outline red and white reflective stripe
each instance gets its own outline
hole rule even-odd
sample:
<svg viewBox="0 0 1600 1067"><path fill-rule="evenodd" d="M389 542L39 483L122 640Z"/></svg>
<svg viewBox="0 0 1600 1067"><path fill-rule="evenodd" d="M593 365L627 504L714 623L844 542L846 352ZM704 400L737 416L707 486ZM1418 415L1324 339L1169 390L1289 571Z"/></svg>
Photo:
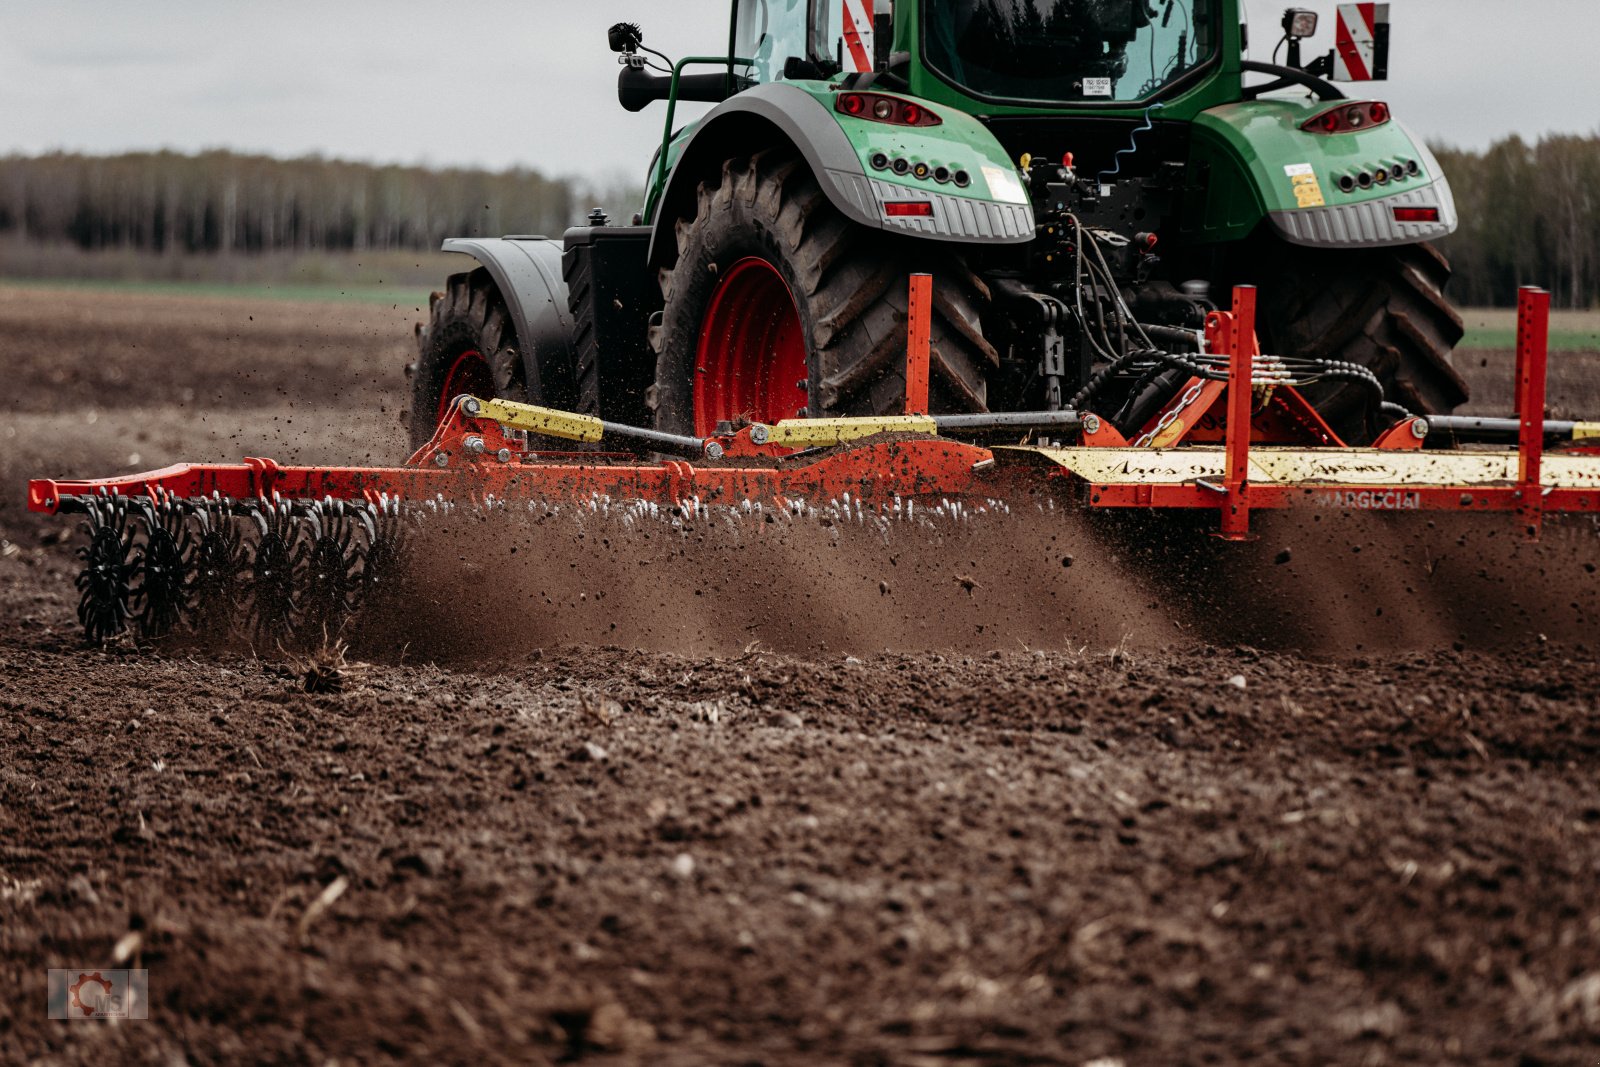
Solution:
<svg viewBox="0 0 1600 1067"><path fill-rule="evenodd" d="M1379 4L1372 2L1338 4L1336 20L1335 60L1334 79L1342 81L1360 81L1373 80L1372 70L1376 55L1375 39Z"/></svg>
<svg viewBox="0 0 1600 1067"><path fill-rule="evenodd" d="M847 73L862 73L872 71L874 0L842 0L842 30L845 49L844 66Z"/></svg>

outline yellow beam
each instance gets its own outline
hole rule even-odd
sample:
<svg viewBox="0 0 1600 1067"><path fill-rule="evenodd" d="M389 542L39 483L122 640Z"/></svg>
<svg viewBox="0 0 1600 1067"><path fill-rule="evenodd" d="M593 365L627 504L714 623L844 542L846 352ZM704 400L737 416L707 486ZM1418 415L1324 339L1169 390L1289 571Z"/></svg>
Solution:
<svg viewBox="0 0 1600 1067"><path fill-rule="evenodd" d="M468 398L464 411L469 417L495 422L510 428L579 442L599 442L603 437L604 425L601 419L502 399L490 399Z"/></svg>
<svg viewBox="0 0 1600 1067"><path fill-rule="evenodd" d="M801 448L833 446L881 434L904 433L937 436L937 424L932 416L902 416L854 417L784 420L769 428L769 442L780 446Z"/></svg>

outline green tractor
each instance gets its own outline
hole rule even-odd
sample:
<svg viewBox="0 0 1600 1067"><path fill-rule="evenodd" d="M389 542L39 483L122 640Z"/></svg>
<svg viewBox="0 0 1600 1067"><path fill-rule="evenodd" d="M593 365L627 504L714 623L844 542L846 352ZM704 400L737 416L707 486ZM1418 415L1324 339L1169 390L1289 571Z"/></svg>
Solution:
<svg viewBox="0 0 1600 1067"><path fill-rule="evenodd" d="M1449 358L1462 324L1442 294L1449 266L1427 241L1452 233L1457 217L1447 181L1430 151L1378 101L1348 98L1333 82L1384 76L1388 60L1387 4L1341 4L1332 51L1303 64L1302 43L1316 32L1316 13L1292 8L1273 31L1284 65L1246 60L1240 0L893 0L772 0L734 0L727 54L672 61L647 47L638 26L613 26L621 105L633 112L665 100L666 128L642 209L624 226L598 212L560 238L449 239L443 246L479 261L435 298L413 370L412 437L420 445L458 393L507 397L685 435L786 418L902 412L909 275L934 276L930 402L934 412L1092 410L1130 437L1170 404L1205 356L1204 318L1236 283L1257 285L1262 350L1295 358L1307 396L1346 442L1368 442L1402 410L1447 413L1467 397ZM716 103L702 120L674 129L678 101Z"/></svg>

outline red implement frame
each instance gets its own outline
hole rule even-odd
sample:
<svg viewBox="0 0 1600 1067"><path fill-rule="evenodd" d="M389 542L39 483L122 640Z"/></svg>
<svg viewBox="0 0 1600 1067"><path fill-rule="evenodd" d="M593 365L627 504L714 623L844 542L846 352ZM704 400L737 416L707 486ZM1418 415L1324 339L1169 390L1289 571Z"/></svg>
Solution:
<svg viewBox="0 0 1600 1067"><path fill-rule="evenodd" d="M1234 341L1230 355L1226 452L1225 502L1222 507L1220 536L1227 540L1241 541L1249 539L1249 449L1252 426L1251 412L1253 368L1257 348L1255 330L1256 289L1251 286L1240 286L1235 292L1232 329Z"/></svg>
<svg viewBox="0 0 1600 1067"><path fill-rule="evenodd" d="M893 505L897 499L933 500L993 494L989 478L980 488L973 469L993 466L990 450L937 438L843 446L815 456L750 465L747 459L701 464L681 460L641 463L637 457L564 454L500 464L492 454L452 467L343 468L283 466L266 459L249 459L241 464L183 464L148 473L98 480L36 480L29 483L29 510L54 513L62 508L63 501L99 494L146 496L162 490L184 500L212 497L243 501L277 496L293 500L377 500L385 496L408 501L514 499L583 500L598 496L621 501L648 500L670 505L761 500L784 506L795 501L823 502L848 496L868 506ZM481 435L493 446L498 436L492 426L467 422L463 434Z"/></svg>
<svg viewBox="0 0 1600 1067"><path fill-rule="evenodd" d="M910 279L908 306L908 344L906 374L906 393L904 413L908 415L927 415L929 411L929 373L931 342L932 276L928 274L913 274Z"/></svg>
<svg viewBox="0 0 1600 1067"><path fill-rule="evenodd" d="M1519 292L1518 333L1516 367L1516 413L1519 419L1518 482L1519 512L1530 540L1537 540L1542 529L1545 495L1541 474L1543 461L1550 293L1536 288L1524 287Z"/></svg>
<svg viewBox="0 0 1600 1067"><path fill-rule="evenodd" d="M1600 464L1585 472L1581 485L1545 485L1544 407L1547 364L1549 293L1529 287L1520 293L1517 354L1517 410L1521 427L1514 476L1480 483L1396 481L1391 483L1340 480L1340 468L1360 467L1369 456L1373 465L1382 468L1384 452L1405 453L1421 446L1411 429L1419 420L1409 418L1383 435L1373 450L1311 449L1300 455L1322 459L1315 477L1297 482L1251 482L1250 389L1234 387L1250 380L1254 343L1253 331L1247 328L1254 311L1254 289L1237 288L1231 328L1220 333L1229 340L1230 374L1224 477L1221 487L1198 478L1178 484L1090 483L1090 503L1100 507L1184 509L1221 508L1221 536L1231 540L1248 539L1250 510L1318 506L1351 510L1517 512L1530 539L1538 539L1543 516L1550 512L1600 513Z"/></svg>
<svg viewBox="0 0 1600 1067"><path fill-rule="evenodd" d="M1208 443L1163 448L1131 447L1102 419L1084 418L1083 445L1076 449L986 448L937 437L883 437L786 456L755 440L757 427L717 440L724 458L716 461L646 460L637 455L524 453L522 441L492 421L468 418L458 405L430 446L401 468L286 467L264 458L238 464L184 464L149 473L99 480L36 480L29 483L29 509L54 514L97 495L300 500L516 500L581 501L597 496L674 505L766 501L782 506L844 498L875 508L908 500L985 499L1035 491L1071 490L1092 507L1219 510L1223 538L1246 540L1254 510L1312 506L1357 510L1515 511L1534 538L1547 512L1600 512L1600 460L1579 448L1546 458L1543 438L1549 295L1529 288L1521 294L1517 369L1518 453L1416 453L1422 442L1414 418L1393 428L1370 450L1343 448L1303 397L1285 385L1255 387L1255 290L1236 289L1233 310L1212 314L1210 350L1229 356L1229 382L1206 382L1206 401L1168 410L1179 441L1191 434ZM925 409L931 284L913 282L908 329L908 407ZM1226 394L1226 419L1205 411ZM1298 445L1282 448L1285 433L1295 434ZM1277 475L1252 480L1252 467Z"/></svg>

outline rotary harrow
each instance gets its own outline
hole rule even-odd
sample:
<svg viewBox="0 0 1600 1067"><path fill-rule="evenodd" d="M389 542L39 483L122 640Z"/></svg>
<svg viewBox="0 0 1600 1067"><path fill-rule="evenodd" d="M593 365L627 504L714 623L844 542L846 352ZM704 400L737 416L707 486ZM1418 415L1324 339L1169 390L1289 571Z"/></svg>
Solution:
<svg viewBox="0 0 1600 1067"><path fill-rule="evenodd" d="M1254 289L1236 289L1232 310L1211 313L1185 388L1130 442L1095 412L1064 411L927 415L929 279L913 278L907 339L907 412L899 416L791 420L718 429L711 437L680 436L506 400L458 396L432 438L400 467L304 467L254 457L238 464L185 464L119 478L30 481L30 510L83 516L78 616L89 641L242 631L251 640L282 642L298 632L336 633L371 604L403 587L412 535L432 517L472 510L639 506L672 522L695 521L719 506L789 518L821 514L898 517L1035 500L1093 509L1217 510L1220 537L1247 540L1252 510L1312 507L1381 512L1441 511L1513 513L1526 536L1537 539L1546 513L1600 513L1600 424L1543 419L1549 295L1525 289L1520 306L1515 417L1399 416L1370 448L1348 448L1300 395L1309 368L1260 352L1254 329Z"/></svg>

